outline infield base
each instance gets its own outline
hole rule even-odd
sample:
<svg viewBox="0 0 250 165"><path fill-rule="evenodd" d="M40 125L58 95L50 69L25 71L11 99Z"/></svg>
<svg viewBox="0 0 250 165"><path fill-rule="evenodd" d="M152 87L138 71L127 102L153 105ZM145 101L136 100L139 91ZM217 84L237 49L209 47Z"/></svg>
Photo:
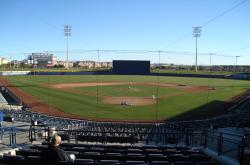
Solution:
<svg viewBox="0 0 250 165"><path fill-rule="evenodd" d="M102 101L105 103L116 105L132 105L130 106L148 105L155 104L156 103L156 99L155 99L151 97L118 97L106 96L102 98Z"/></svg>

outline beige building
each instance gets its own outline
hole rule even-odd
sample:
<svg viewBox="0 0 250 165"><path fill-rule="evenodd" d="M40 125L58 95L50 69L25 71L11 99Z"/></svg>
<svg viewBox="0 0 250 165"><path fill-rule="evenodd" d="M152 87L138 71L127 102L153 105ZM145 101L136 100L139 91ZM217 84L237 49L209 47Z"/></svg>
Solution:
<svg viewBox="0 0 250 165"><path fill-rule="evenodd" d="M10 61L8 59L0 57L0 65L4 64L8 64Z"/></svg>
<svg viewBox="0 0 250 165"><path fill-rule="evenodd" d="M78 61L80 62L76 62L76 66L79 67L88 68L86 69L95 68L95 62L93 61Z"/></svg>
<svg viewBox="0 0 250 165"><path fill-rule="evenodd" d="M76 61L76 66L79 67L88 68L86 69L97 68L111 68L112 66L112 62L103 62L87 61L78 61L77 63Z"/></svg>
<svg viewBox="0 0 250 165"><path fill-rule="evenodd" d="M70 62L67 63L66 61L57 61L57 65L63 65L66 69L67 64L69 68L72 68L73 66L73 62L68 61Z"/></svg>

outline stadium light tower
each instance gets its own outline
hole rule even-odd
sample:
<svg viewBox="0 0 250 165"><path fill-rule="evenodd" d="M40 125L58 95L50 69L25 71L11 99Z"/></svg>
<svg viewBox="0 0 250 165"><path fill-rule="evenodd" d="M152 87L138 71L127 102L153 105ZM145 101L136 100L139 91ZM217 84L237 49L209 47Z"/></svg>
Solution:
<svg viewBox="0 0 250 165"><path fill-rule="evenodd" d="M238 72L238 58L241 56L235 56L236 60L235 65L235 72Z"/></svg>
<svg viewBox="0 0 250 165"><path fill-rule="evenodd" d="M69 36L71 36L71 26L69 25L64 25L64 36L66 36L67 41L67 45L66 60L66 67L68 70L68 57L69 51L68 47L69 43Z"/></svg>
<svg viewBox="0 0 250 165"><path fill-rule="evenodd" d="M197 38L201 36L201 27L199 26L195 27L193 27L193 35L196 39L196 51L195 64L195 70L197 73L198 68L197 70Z"/></svg>

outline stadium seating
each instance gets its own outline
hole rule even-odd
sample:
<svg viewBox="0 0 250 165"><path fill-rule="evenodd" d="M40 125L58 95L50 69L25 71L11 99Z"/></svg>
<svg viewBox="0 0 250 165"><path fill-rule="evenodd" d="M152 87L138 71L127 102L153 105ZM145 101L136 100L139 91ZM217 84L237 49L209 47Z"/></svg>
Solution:
<svg viewBox="0 0 250 165"><path fill-rule="evenodd" d="M182 147L175 147L145 146L117 145L80 144L62 144L61 147L69 153L73 153L76 155L76 159L74 163L64 162L57 162L62 165L75 164L83 164L112 165L136 165L145 165L168 164L201 164L205 164L209 163L218 164L209 157L204 155L200 150L198 150ZM39 165L40 161L40 152L48 146L45 144L43 145L33 145L28 149L21 149L16 152L17 156L4 155L0 162L7 165L12 164L34 164Z"/></svg>
<svg viewBox="0 0 250 165"><path fill-rule="evenodd" d="M67 152L76 155L76 159L74 163L64 162L57 162L61 165L88 164L96 164L101 165L108 164L119 165L138 164L142 165L171 164L175 164L216 165L218 163L202 153L201 151L192 149L193 146L204 146L207 140L204 135L207 129L215 130L222 127L235 127L250 126L250 120L249 111L250 99L247 99L245 103L235 106L236 110L232 110L227 114L214 118L203 120L184 121L148 124L135 123L129 124L106 122L100 122L77 120L53 117L28 111L19 111L6 109L0 111L11 116L17 120L29 123L37 123L37 125L34 124L30 127L35 130L44 130L49 132L51 127L55 127L59 135L61 136L64 143L60 146ZM34 164L39 165L40 161L40 154L47 146L47 141L41 145L32 145L28 148L22 149L16 151L17 156L4 155L0 160L0 164ZM47 138L49 140L49 133ZM199 145L195 143L200 142Z"/></svg>

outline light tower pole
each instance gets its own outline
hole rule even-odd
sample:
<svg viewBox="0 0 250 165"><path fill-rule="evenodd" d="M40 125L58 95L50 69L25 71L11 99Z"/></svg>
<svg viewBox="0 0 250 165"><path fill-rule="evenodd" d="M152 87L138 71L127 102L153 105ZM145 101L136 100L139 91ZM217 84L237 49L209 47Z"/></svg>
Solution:
<svg viewBox="0 0 250 165"><path fill-rule="evenodd" d="M241 56L235 56L236 60L235 65L235 72L238 72L238 58Z"/></svg>
<svg viewBox="0 0 250 165"><path fill-rule="evenodd" d="M193 27L193 35L196 39L196 51L195 64L195 70L197 73L198 68L197 70L197 38L201 36L201 27L199 26L195 27Z"/></svg>
<svg viewBox="0 0 250 165"><path fill-rule="evenodd" d="M71 36L71 26L69 25L64 25L64 36L66 36L67 44L66 59L66 67L68 70L68 60L69 48L68 47L69 43L68 39L69 41L69 36Z"/></svg>

